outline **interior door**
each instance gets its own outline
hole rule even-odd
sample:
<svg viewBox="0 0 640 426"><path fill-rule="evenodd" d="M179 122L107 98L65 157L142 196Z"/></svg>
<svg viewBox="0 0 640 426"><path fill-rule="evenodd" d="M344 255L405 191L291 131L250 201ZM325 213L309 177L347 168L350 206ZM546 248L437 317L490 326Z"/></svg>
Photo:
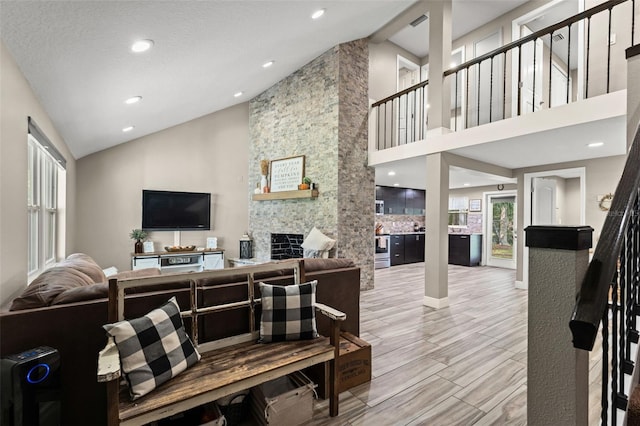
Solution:
<svg viewBox="0 0 640 426"><path fill-rule="evenodd" d="M485 243L486 265L491 266L514 269L516 268L517 233L516 222L517 212L516 191L506 191L499 194L488 194L486 203L487 205L487 225Z"/></svg>
<svg viewBox="0 0 640 426"><path fill-rule="evenodd" d="M550 106L552 107L567 104L567 99L570 99L571 95L570 91L571 89L571 79L563 69L553 60L551 71L551 95ZM569 84L566 83L568 79Z"/></svg>
<svg viewBox="0 0 640 426"><path fill-rule="evenodd" d="M557 223L556 214L556 201L557 183L555 179L542 177L534 177L532 183L532 225L553 225Z"/></svg>
<svg viewBox="0 0 640 426"><path fill-rule="evenodd" d="M534 42L530 42L523 45L521 49L521 82L522 86L521 95L521 115L540 110L542 99L542 76L543 54L543 43L541 39L538 39ZM525 37L533 32L525 25L521 25L521 37Z"/></svg>
<svg viewBox="0 0 640 426"><path fill-rule="evenodd" d="M400 145L415 141L416 136L416 129L417 123L414 121L417 116L417 107L420 106L416 104L415 91L404 95L399 98L397 107L398 115L397 138L397 144ZM398 56L398 69L397 90L401 91L418 83L420 78L420 67L416 64L406 59Z"/></svg>

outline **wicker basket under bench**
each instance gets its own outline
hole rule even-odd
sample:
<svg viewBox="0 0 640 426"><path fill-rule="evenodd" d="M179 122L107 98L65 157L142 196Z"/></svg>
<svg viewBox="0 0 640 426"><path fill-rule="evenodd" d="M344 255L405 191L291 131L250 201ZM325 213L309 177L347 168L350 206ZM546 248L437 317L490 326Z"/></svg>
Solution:
<svg viewBox="0 0 640 426"><path fill-rule="evenodd" d="M328 363L330 375L330 416L338 415L338 376L334 362L339 353L339 342L340 322L346 318L346 314L316 302L316 309L331 319L331 336L307 340L272 343L256 343L259 334L255 327L255 307L261 299L254 297L254 275L284 270L293 270L295 284L305 282L303 260L288 260L238 268L231 268L206 272L132 279L119 281L114 279L109 281L109 322L123 321L125 288L153 286L179 281L190 281L190 311L181 311L181 316L191 318L191 337L202 358L198 363L139 399L131 402L127 388L119 382L120 366L117 348L107 346L101 353L98 360L98 380L107 382L108 425L126 424L131 425L146 424L204 404L316 364ZM198 318L209 313L248 307L250 314L250 329L246 333L210 342L198 343ZM235 277L239 274L246 274L248 282L235 284L248 286L248 298L243 301L210 306L198 306L198 283L205 279L220 279Z"/></svg>

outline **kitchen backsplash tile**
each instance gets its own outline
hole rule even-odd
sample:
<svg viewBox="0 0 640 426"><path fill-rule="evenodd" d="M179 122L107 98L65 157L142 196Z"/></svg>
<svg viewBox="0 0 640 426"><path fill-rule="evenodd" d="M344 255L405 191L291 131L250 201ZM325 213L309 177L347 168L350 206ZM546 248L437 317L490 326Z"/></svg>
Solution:
<svg viewBox="0 0 640 426"><path fill-rule="evenodd" d="M425 216L391 215L376 215L376 224L382 224L384 229L384 233L394 233L413 232L416 224L418 228L425 227ZM483 226L482 213L469 213L467 217L467 227L449 227L449 233L460 233L464 234L483 233Z"/></svg>

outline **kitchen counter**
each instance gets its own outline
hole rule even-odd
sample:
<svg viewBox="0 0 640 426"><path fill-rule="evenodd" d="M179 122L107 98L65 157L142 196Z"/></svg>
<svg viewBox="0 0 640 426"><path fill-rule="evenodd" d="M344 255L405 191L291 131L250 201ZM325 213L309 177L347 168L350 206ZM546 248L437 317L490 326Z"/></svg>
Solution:
<svg viewBox="0 0 640 426"><path fill-rule="evenodd" d="M410 232L392 232L387 235L424 235L425 233L425 231L412 231Z"/></svg>

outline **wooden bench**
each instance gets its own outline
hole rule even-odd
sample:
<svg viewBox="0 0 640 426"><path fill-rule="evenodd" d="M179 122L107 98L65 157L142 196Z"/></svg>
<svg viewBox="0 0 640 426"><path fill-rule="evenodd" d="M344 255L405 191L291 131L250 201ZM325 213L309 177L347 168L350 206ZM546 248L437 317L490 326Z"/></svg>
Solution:
<svg viewBox="0 0 640 426"><path fill-rule="evenodd" d="M316 364L327 363L330 377L330 416L338 415L338 373L335 367L335 361L339 355L339 323L346 318L346 314L321 304L316 303L316 309L331 319L330 336L307 340L272 343L257 343L259 331L255 329L255 307L261 302L254 294L256 274L286 270L293 270L295 285L305 281L303 260L289 260L258 265L196 273L169 275L121 280L109 280L109 322L124 320L125 290L135 287L153 286L188 280L190 284L190 310L181 312L181 317L191 319L191 338L202 357L198 363L139 399L131 402L127 387L120 383L120 362L115 344L108 344L98 357L98 380L107 383L107 393L108 425L141 425L170 416ZM198 342L198 319L213 312L250 307L250 329L247 333L209 342ZM242 284L248 286L248 296L245 300L209 306L199 306L198 299L199 284L204 279L216 279L236 277L245 273L248 281Z"/></svg>

